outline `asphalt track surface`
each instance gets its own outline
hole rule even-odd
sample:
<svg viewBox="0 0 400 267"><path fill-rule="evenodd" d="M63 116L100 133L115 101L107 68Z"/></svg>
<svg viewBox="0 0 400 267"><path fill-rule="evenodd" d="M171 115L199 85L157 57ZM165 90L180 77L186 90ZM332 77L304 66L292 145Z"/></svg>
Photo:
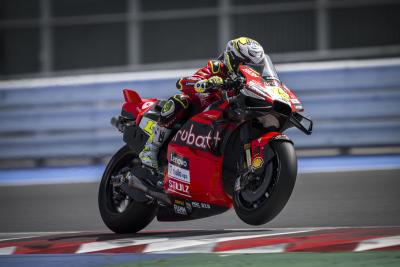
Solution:
<svg viewBox="0 0 400 267"><path fill-rule="evenodd" d="M271 222L259 227L266 228L323 227L358 226L400 226L400 170L380 170L378 171L359 171L324 173L305 173L299 175L291 199L280 215ZM102 222L97 207L97 197L98 183L78 184L39 185L27 186L10 186L0 187L0 232L67 231L109 231ZM240 221L232 210L224 214L195 221L166 223L153 221L145 230L186 229L190 230L201 229L209 230L222 229L237 229L254 228Z"/></svg>

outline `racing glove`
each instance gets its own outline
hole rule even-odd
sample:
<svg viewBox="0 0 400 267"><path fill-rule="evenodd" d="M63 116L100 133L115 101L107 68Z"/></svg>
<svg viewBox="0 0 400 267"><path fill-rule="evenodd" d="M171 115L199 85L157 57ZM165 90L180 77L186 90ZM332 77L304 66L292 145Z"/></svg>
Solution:
<svg viewBox="0 0 400 267"><path fill-rule="evenodd" d="M207 79L201 80L195 83L194 87L196 92L201 93L205 92L207 89L212 88L217 88L224 84L224 80L221 77L217 76L213 76Z"/></svg>

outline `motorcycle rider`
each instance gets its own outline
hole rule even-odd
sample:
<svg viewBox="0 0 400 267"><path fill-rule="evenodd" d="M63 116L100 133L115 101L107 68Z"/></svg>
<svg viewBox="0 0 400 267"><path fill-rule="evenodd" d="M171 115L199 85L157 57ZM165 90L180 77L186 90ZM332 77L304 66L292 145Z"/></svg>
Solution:
<svg viewBox="0 0 400 267"><path fill-rule="evenodd" d="M181 123L185 121L195 114L201 112L214 102L220 99L220 90L226 78L235 76L239 69L239 65L243 63L255 64L261 64L264 57L264 51L261 45L256 41L246 37L241 37L228 42L224 51L216 60L209 60L206 66L200 69L190 77L181 78L177 81L176 86L182 93L173 96L166 102L161 111L161 115L158 122L152 128L152 133L146 143L143 150L139 155L139 157L144 165L158 169L158 153L160 148L170 135L173 127L177 123Z"/></svg>

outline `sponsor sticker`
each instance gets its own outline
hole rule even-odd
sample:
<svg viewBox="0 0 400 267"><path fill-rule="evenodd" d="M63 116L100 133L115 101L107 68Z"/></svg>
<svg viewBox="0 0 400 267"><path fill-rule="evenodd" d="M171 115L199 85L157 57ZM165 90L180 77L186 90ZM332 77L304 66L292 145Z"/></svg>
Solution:
<svg viewBox="0 0 400 267"><path fill-rule="evenodd" d="M174 203L174 209L175 213L179 214L186 215L190 214L192 211L192 206L190 202L188 202L181 200L175 200Z"/></svg>
<svg viewBox="0 0 400 267"><path fill-rule="evenodd" d="M174 204L174 209L175 213L183 215L187 215L187 211L186 211L185 207Z"/></svg>
<svg viewBox="0 0 400 267"><path fill-rule="evenodd" d="M154 102L150 101L149 102L145 102L142 106L142 110L145 109L146 109L154 104Z"/></svg>
<svg viewBox="0 0 400 267"><path fill-rule="evenodd" d="M198 208L209 209L211 208L210 204L205 203L197 202L192 201L191 203L194 208Z"/></svg>
<svg viewBox="0 0 400 267"><path fill-rule="evenodd" d="M183 183L170 179L168 182L168 189L177 193L181 194L185 196L191 196L189 189L189 185L184 183Z"/></svg>
<svg viewBox="0 0 400 267"><path fill-rule="evenodd" d="M178 154L174 153L170 153L170 163L181 168L189 170L189 160L186 158Z"/></svg>
<svg viewBox="0 0 400 267"><path fill-rule="evenodd" d="M175 153L170 153L168 168L168 176L170 177L186 183L190 183L189 161L188 159L179 155Z"/></svg>
<svg viewBox="0 0 400 267"><path fill-rule="evenodd" d="M286 135L282 134L279 134L275 136L274 135L273 140L280 139L284 139L289 140L289 139Z"/></svg>
<svg viewBox="0 0 400 267"><path fill-rule="evenodd" d="M259 77L260 75L256 72L253 70L249 68L242 68L241 70L251 76L255 78Z"/></svg>
<svg viewBox="0 0 400 267"><path fill-rule="evenodd" d="M255 157L252 161L252 167L255 169L257 169L263 166L264 162L262 158L260 157Z"/></svg>
<svg viewBox="0 0 400 267"><path fill-rule="evenodd" d="M194 128L194 124L191 124L189 128L181 129L177 132L173 139L173 141L181 144L190 146L196 148L205 150L209 150L213 148L216 149L219 144L222 140L222 134L218 131L214 131L210 129L209 131L202 134L195 132Z"/></svg>
<svg viewBox="0 0 400 267"><path fill-rule="evenodd" d="M291 98L291 102L294 104L300 104L300 101L299 100L295 98Z"/></svg>

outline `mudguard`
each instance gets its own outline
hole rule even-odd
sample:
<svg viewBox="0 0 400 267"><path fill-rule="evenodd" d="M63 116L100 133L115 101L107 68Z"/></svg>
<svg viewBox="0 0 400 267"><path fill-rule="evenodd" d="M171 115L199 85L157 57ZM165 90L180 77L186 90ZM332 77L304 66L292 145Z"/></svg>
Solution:
<svg viewBox="0 0 400 267"><path fill-rule="evenodd" d="M271 142L280 141L289 142L293 144L293 142L285 135L280 132L269 132L264 135L256 139L252 140L250 144L251 150L251 164L254 169L257 169L262 167L264 163L268 161L271 155L269 155L268 150L269 145Z"/></svg>

